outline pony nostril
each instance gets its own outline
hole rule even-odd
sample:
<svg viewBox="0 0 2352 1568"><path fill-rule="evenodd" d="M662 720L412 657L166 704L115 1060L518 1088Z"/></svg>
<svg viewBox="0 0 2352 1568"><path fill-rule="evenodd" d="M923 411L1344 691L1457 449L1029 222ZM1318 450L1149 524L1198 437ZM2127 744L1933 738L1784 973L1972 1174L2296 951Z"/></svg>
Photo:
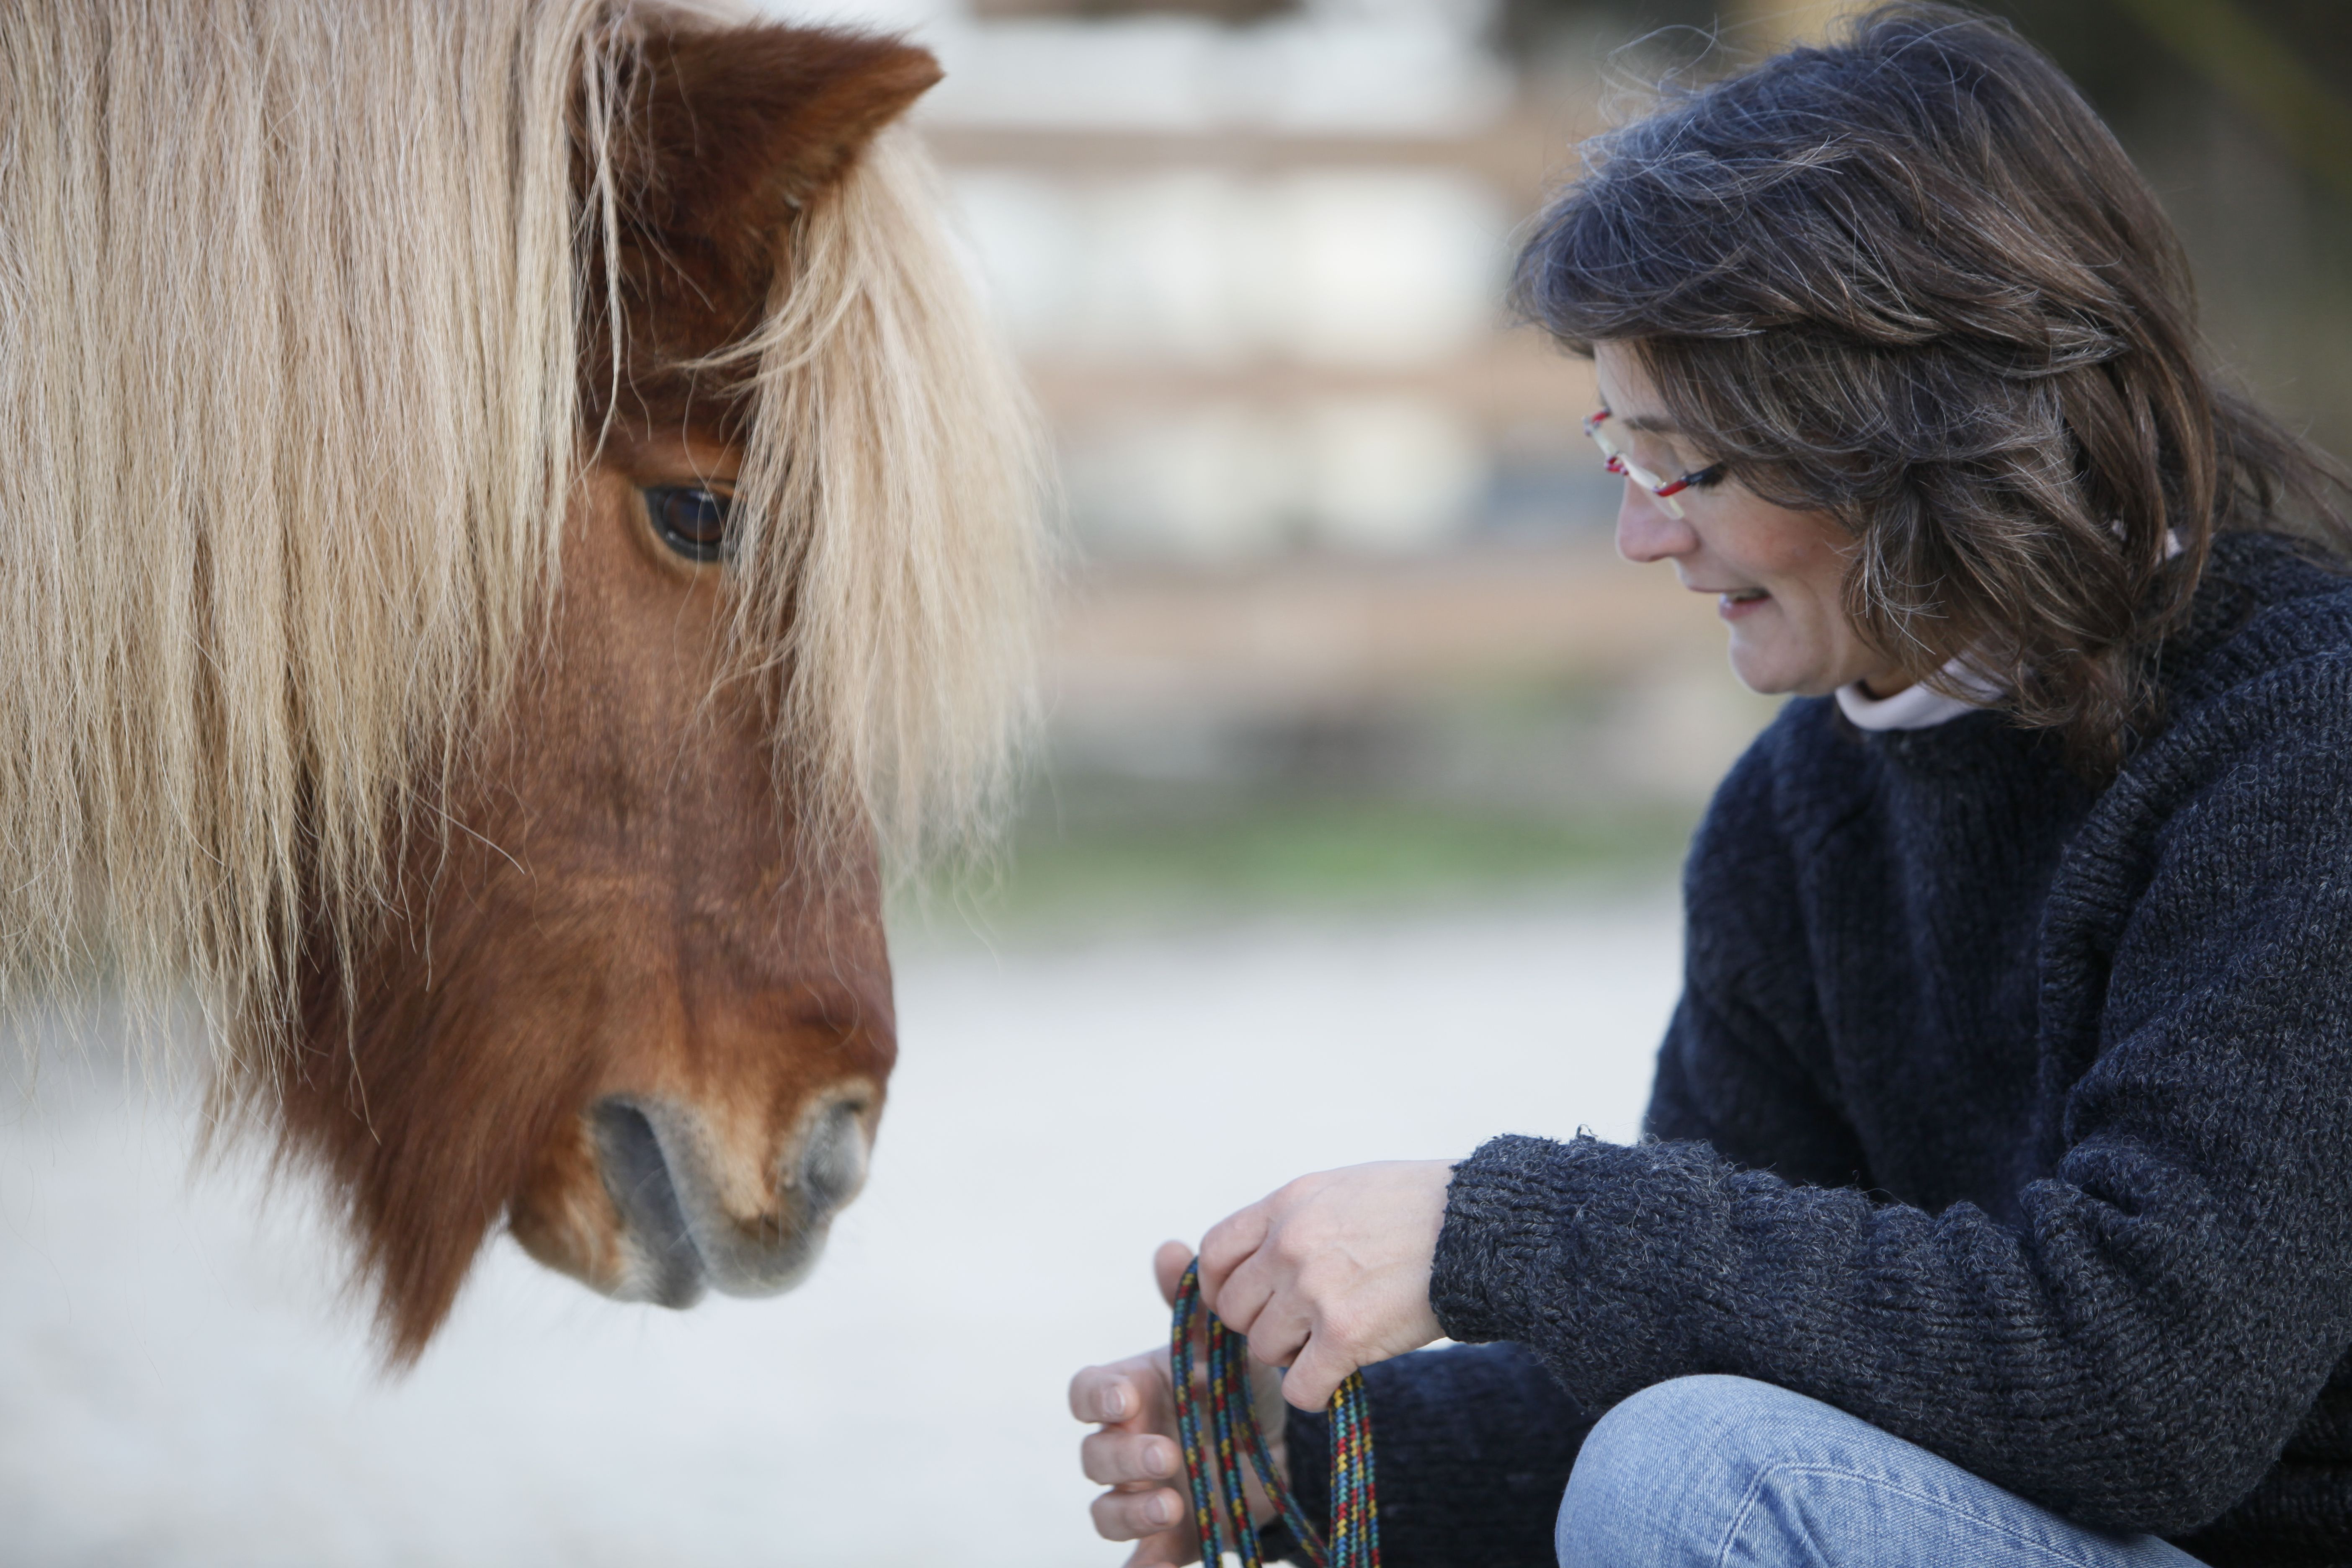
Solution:
<svg viewBox="0 0 2352 1568"><path fill-rule="evenodd" d="M812 1219L825 1217L849 1201L862 1185L866 1171L866 1143L859 1118L864 1107L856 1101L842 1101L826 1108L803 1147L795 1174L787 1178L786 1185L799 1188L805 1211Z"/></svg>
<svg viewBox="0 0 2352 1568"><path fill-rule="evenodd" d="M780 1165L749 1162L713 1134L709 1119L698 1110L668 1100L616 1096L595 1102L587 1114L602 1184L621 1220L619 1280L603 1287L622 1299L687 1307L710 1289L739 1297L772 1294L799 1282L821 1253L831 1219L862 1187L867 1166L866 1123L874 1105L871 1097L854 1093L821 1099L799 1122L805 1131Z"/></svg>
<svg viewBox="0 0 2352 1568"><path fill-rule="evenodd" d="M704 1293L705 1269L684 1215L677 1185L653 1124L644 1111L625 1101L607 1099L590 1111L603 1182L637 1245L646 1275L624 1294L676 1308L690 1306Z"/></svg>

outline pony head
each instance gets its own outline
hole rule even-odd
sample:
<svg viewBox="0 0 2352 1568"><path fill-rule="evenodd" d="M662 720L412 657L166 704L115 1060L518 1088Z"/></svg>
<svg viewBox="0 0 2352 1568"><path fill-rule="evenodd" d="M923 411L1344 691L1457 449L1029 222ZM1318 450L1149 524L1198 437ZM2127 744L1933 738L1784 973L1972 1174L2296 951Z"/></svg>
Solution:
<svg viewBox="0 0 2352 1568"><path fill-rule="evenodd" d="M1023 721L1038 552L1027 405L941 234L927 167L897 120L939 74L928 54L891 39L597 0L93 2L0 16L0 636L20 675L0 692L0 1002L105 985L159 1014L193 996L210 1025L220 1125L263 1132L287 1164L317 1173L349 1226L394 1362L422 1352L485 1241L503 1223L533 1256L614 1296L673 1304L792 1285L862 1181L897 1047L880 899L897 871L985 829Z"/></svg>

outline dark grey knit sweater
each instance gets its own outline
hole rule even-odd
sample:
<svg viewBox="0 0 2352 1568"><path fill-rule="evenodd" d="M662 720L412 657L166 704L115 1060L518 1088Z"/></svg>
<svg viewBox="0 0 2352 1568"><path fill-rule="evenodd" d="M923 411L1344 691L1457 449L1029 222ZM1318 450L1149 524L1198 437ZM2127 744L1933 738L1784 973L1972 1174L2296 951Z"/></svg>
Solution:
<svg viewBox="0 0 2352 1568"><path fill-rule="evenodd" d="M1456 1169L1438 1250L1432 1300L1449 1335L1482 1345L1410 1355L1370 1370L1386 1559L1391 1565L1550 1563L1550 1521L1583 1430L1620 1398L1682 1373L1737 1373L1822 1399L2087 1525L2165 1533L2215 1563L2352 1561L2352 586L2263 535L2221 540L2189 626L2165 658L2169 721L2102 791L2074 781L2052 742L1985 712L1927 730L1861 735L1824 700L1792 700L1723 784L1695 844L1686 874L1686 989L1664 1046L1643 1144L1497 1137ZM1292 1470L1317 1493L1327 1451L1318 1419L1292 1419Z"/></svg>

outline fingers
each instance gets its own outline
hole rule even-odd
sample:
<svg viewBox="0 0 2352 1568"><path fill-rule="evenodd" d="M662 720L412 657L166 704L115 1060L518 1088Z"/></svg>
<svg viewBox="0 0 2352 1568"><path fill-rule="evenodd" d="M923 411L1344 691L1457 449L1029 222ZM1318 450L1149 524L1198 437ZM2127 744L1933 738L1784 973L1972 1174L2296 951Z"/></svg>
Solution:
<svg viewBox="0 0 2352 1568"><path fill-rule="evenodd" d="M1234 1268L1224 1282L1216 1310L1223 1321L1248 1337L1253 1356L1270 1365L1286 1365L1306 1341L1313 1327L1307 1299L1295 1289L1286 1292L1279 1288L1297 1276L1296 1265L1282 1256L1278 1240L1272 1238Z"/></svg>
<svg viewBox="0 0 2352 1568"><path fill-rule="evenodd" d="M1300 1410L1312 1412L1323 1409L1348 1376L1359 1369L1360 1363L1342 1348L1335 1335L1320 1332L1309 1338L1293 1360L1283 1380L1282 1394L1285 1400Z"/></svg>
<svg viewBox="0 0 2352 1568"><path fill-rule="evenodd" d="M1221 1317L1232 1321L1223 1310L1222 1289L1229 1275L1261 1247L1270 1227L1269 1200L1264 1200L1240 1210L1217 1224L1202 1238L1200 1253L1202 1300Z"/></svg>
<svg viewBox="0 0 2352 1568"><path fill-rule="evenodd" d="M1164 1301L1172 1308L1185 1270L1192 1259L1194 1250L1181 1240L1170 1240L1161 1244L1154 1256L1154 1268L1158 1285Z"/></svg>
<svg viewBox="0 0 2352 1568"><path fill-rule="evenodd" d="M1288 1366L1316 1329L1310 1303L1295 1291L1277 1295L1256 1271L1237 1272L1226 1286L1226 1300L1235 1304L1234 1316L1224 1321L1247 1337L1250 1355L1269 1366Z"/></svg>
<svg viewBox="0 0 2352 1568"><path fill-rule="evenodd" d="M1177 1531L1189 1511L1178 1491L1163 1488L1150 1490L1115 1490L1099 1495L1089 1507L1097 1534L1108 1541L1136 1541ZM1169 1561L1190 1562L1191 1556L1178 1556Z"/></svg>
<svg viewBox="0 0 2352 1568"><path fill-rule="evenodd" d="M1166 1482L1181 1474L1182 1459L1180 1445L1164 1436L1134 1434L1108 1430L1090 1435L1081 1442L1082 1472L1092 1481L1108 1485Z"/></svg>
<svg viewBox="0 0 2352 1568"><path fill-rule="evenodd" d="M1219 1319L1235 1331L1248 1335L1274 1293L1275 1271L1265 1265L1265 1253L1261 1251L1251 1254L1229 1273L1223 1281L1213 1308Z"/></svg>
<svg viewBox="0 0 2352 1568"><path fill-rule="evenodd" d="M1070 1415L1083 1421L1122 1422L1143 1413L1143 1395L1123 1361L1116 1366L1082 1366L1070 1380Z"/></svg>
<svg viewBox="0 0 2352 1568"><path fill-rule="evenodd" d="M1127 1568L1180 1568L1200 1558L1188 1505L1178 1490L1163 1483L1183 1476L1182 1454L1173 1437L1168 1351L1160 1349L1109 1364L1084 1367L1071 1379L1066 1398L1074 1417L1102 1426L1081 1442L1081 1468L1090 1479L1113 1488L1090 1503L1090 1515L1097 1533L1108 1541L1137 1542ZM1171 1303L1192 1253L1182 1242L1171 1241L1159 1247L1152 1263L1161 1295Z"/></svg>
<svg viewBox="0 0 2352 1568"><path fill-rule="evenodd" d="M1310 1318L1302 1312L1262 1311L1246 1335L1250 1357L1270 1367L1291 1367L1312 1336L1314 1326Z"/></svg>
<svg viewBox="0 0 2352 1568"><path fill-rule="evenodd" d="M1108 1541L1138 1542L1129 1568L1176 1568L1197 1561L1188 1506L1180 1493L1163 1483L1182 1475L1181 1449L1163 1429L1169 1417L1164 1352L1152 1352L1108 1365L1084 1368L1072 1379L1067 1398L1074 1416L1103 1426L1081 1441L1081 1467L1089 1479L1115 1489L1094 1500L1089 1510L1097 1533Z"/></svg>

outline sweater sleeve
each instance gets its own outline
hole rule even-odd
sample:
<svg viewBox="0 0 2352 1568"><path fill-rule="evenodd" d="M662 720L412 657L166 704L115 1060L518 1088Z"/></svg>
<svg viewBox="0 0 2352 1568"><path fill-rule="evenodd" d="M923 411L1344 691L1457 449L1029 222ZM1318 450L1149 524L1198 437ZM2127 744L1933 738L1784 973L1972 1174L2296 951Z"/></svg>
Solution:
<svg viewBox="0 0 2352 1568"><path fill-rule="evenodd" d="M1554 1568L1553 1530L1560 1499L1591 1418L1574 1407L1527 1348L1508 1343L1421 1351L1363 1369L1373 1430L1382 1560L1392 1568L1473 1563L1483 1568ZM1285 1434L1288 1468L1301 1508L1320 1526L1328 1520L1330 1447L1326 1417L1292 1409ZM1296 1563L1307 1561L1285 1537L1277 1546Z"/></svg>
<svg viewBox="0 0 2352 1568"><path fill-rule="evenodd" d="M2152 843L2144 890L2098 885L2134 858L2076 844L2051 900L2105 900L2128 909L2120 923L2077 922L2113 949L2060 956L2103 990L2078 1061L2042 1060L2062 1119L2048 1130L2048 1174L2024 1186L2013 1226L1963 1203L1937 1214L1746 1167L1704 1142L1496 1139L1456 1169L1436 1259L1432 1301L1454 1339L1528 1343L1579 1406L1596 1412L1653 1383L1697 1372L1754 1376L1820 1398L2091 1526L2177 1534L2213 1518L2263 1478L2352 1341L2352 876L2350 695L2331 679L2305 700L2211 720L2185 754L2235 760L2176 785L2143 779L2083 835Z"/></svg>

